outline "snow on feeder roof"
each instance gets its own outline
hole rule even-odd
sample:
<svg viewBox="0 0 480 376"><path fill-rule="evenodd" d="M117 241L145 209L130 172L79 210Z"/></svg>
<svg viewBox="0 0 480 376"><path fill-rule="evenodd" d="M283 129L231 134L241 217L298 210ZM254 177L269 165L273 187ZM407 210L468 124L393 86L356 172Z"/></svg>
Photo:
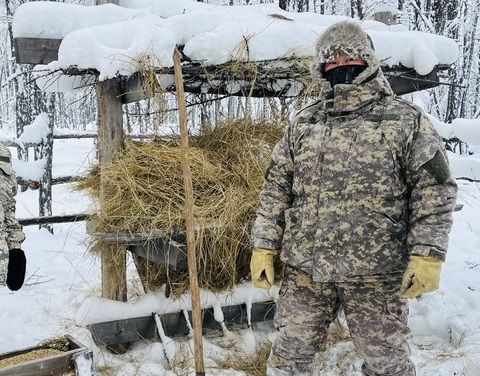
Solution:
<svg viewBox="0 0 480 376"><path fill-rule="evenodd" d="M85 6L51 2L31 2L20 5L14 17L13 28L15 38L62 39L58 52L58 59L49 64L49 69L65 69L73 67L98 70L101 80L119 75L130 76L138 70L137 59L148 57L149 63L159 68L172 67L173 50L176 45L183 46L184 57L192 61L198 61L207 66L224 64L233 61L258 61L312 57L316 38L331 24L349 18L341 16L329 16L312 13L293 13L284 11L274 4L265 4L242 6L220 6L185 0L120 0L120 6L114 5ZM372 38L379 59L385 67L403 66L414 69L419 75L427 75L437 66L451 65L459 55L457 45L453 39L421 32L409 31L402 25L388 26L376 21L369 20L361 22L362 27Z"/></svg>

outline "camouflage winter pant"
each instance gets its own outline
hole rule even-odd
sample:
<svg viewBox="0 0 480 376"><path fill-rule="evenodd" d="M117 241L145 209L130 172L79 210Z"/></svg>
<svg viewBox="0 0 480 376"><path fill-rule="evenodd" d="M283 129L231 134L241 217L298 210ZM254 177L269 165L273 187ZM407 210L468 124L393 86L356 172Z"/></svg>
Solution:
<svg viewBox="0 0 480 376"><path fill-rule="evenodd" d="M8 262L8 251L4 251L0 248L0 287L6 286L5 285L6 277Z"/></svg>
<svg viewBox="0 0 480 376"><path fill-rule="evenodd" d="M400 280L342 283L315 283L308 274L294 268L286 267L284 280L281 287L274 320L278 335L268 362L271 375L310 375L313 370L313 362L315 353L324 349L329 324L335 319L340 307L343 308L353 342L357 351L364 361L362 371L365 376L415 376L414 364L409 359L410 351L407 341L410 332L407 326L408 302L400 297Z"/></svg>

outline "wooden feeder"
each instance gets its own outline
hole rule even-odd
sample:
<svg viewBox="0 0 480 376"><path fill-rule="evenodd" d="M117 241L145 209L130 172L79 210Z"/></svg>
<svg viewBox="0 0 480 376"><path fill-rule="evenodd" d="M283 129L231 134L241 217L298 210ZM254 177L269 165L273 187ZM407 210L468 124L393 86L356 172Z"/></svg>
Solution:
<svg viewBox="0 0 480 376"><path fill-rule="evenodd" d="M230 71L228 63L214 66L207 66L183 57L182 71L184 81L182 86L186 92L201 94L223 94L232 96L281 98L296 97L298 93L295 89L311 73L302 61L295 58L250 62L256 67L237 74ZM145 90L140 73L129 77L121 76L96 82L99 160L102 164L114 162L114 156L124 148L124 138L122 105L148 98L153 94ZM185 253L182 247L156 239L148 239L146 246L137 239L123 240L121 234L112 233L112 244L159 263L167 264L173 268L178 268ZM428 75L420 75L413 69L402 66L388 67L381 67L396 94L401 95L438 86L440 83L439 72L450 69L450 64L444 65L438 64ZM111 251L102 253L101 259L102 267L102 297L120 301L127 301L126 259L114 258L117 253L113 246ZM16 62L20 64L47 64L57 59L61 40L36 38L14 38ZM162 75L167 83L163 89L167 92L173 92L177 90L174 79L174 68L157 68L155 73ZM99 72L94 69L79 69L73 66L62 71L63 74L73 76L98 76ZM377 19L386 22L393 22L393 18L378 14ZM118 4L118 0L96 0L94 4L114 3ZM107 183L101 179L101 188ZM182 50L183 45L177 47Z"/></svg>
<svg viewBox="0 0 480 376"><path fill-rule="evenodd" d="M93 365L93 353L87 348L71 336L67 335L64 337L68 342L68 351L35 360L25 361L6 367L0 369L0 376L53 376L76 375L77 361L80 359L86 360ZM23 355L33 351L45 349L45 346L40 345L25 348L20 350L0 354L0 361L10 358Z"/></svg>

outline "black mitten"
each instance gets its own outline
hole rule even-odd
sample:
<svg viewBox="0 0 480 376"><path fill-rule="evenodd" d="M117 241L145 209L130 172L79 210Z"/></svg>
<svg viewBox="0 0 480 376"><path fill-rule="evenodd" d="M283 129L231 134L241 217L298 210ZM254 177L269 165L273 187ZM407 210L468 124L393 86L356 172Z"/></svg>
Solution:
<svg viewBox="0 0 480 376"><path fill-rule="evenodd" d="M19 249L13 249L9 251L9 259L7 273L6 283L9 289L13 291L19 290L22 286L24 282L26 267L26 259L23 250Z"/></svg>

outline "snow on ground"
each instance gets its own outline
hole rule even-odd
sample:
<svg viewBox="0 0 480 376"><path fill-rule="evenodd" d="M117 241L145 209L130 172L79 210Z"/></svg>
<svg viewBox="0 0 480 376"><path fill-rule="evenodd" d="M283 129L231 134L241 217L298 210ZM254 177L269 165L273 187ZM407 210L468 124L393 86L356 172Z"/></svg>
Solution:
<svg viewBox="0 0 480 376"><path fill-rule="evenodd" d="M182 374L181 362L176 358L176 368L169 371L162 345L158 343L138 343L125 355L113 355L95 346L88 330L84 327L85 323L149 313L167 300L161 292L144 296L132 264L128 267L130 304L106 302L100 299L100 261L87 251L88 243L84 223L54 225L54 235L33 226L25 228L27 238L23 246L28 259L26 284L19 292L13 292L0 287L0 353L32 345L52 336L71 334L94 351L95 363L99 375L118 376L170 376ZM459 203L463 204L463 210L454 213L454 223L447 260L444 266L440 290L411 301L409 322L413 333L411 341L412 357L418 368L418 376L480 375L480 290L478 279L480 268L480 230L478 226L480 219L480 184L459 180ZM274 339L274 331L266 327L254 332L247 330L227 333L224 337L205 339L206 364L210 375L240 376L241 372L215 369L215 359L256 353L256 347L265 341ZM360 376L361 360L355 352L342 321L332 327L328 348L324 354L318 354L318 370L315 376ZM93 159L91 140L58 140L55 147L54 175L76 173L80 165L84 170ZM85 195L70 191L68 183L54 188L54 214L86 211L91 203ZM20 192L17 198L17 212L19 217L29 217L38 214L36 203L38 191ZM170 342L166 348L187 359L186 364L191 364L191 340ZM259 298L256 294L243 288L240 293L230 298L237 301ZM210 305L217 305L219 300L209 295ZM172 310L179 303L170 302ZM182 300L188 307L188 299Z"/></svg>
<svg viewBox="0 0 480 376"><path fill-rule="evenodd" d="M63 39L58 54L58 61L50 63L47 67L53 71L62 68L76 67L80 69L95 68L100 72L100 79L110 78L119 74L128 76L139 70L139 59L157 67L171 67L173 50L176 45L184 45L183 53L191 59L201 61L209 65L225 63L234 60L249 61L312 56L315 52L315 40L328 26L347 17L302 13L286 12L274 4L260 4L244 6L220 6L187 0L152 0L136 3L129 0L124 0L120 6L109 4L94 7L54 2L29 2L21 5L14 15L13 28L14 37ZM420 74L428 74L437 64L452 64L458 56L458 46L454 40L428 33L408 31L403 25L388 26L377 21L367 20L360 23L372 38L379 60L385 65L392 66L401 64L407 67L412 67ZM68 85L79 85L77 81Z"/></svg>

